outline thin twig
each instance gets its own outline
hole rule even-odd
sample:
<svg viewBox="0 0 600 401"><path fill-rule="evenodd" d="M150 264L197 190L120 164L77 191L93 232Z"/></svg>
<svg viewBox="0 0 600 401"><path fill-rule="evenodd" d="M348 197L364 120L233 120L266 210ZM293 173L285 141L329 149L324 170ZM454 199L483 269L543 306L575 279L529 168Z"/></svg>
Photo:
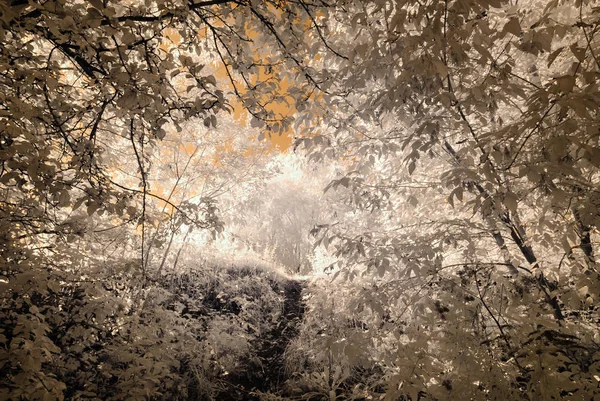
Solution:
<svg viewBox="0 0 600 401"><path fill-rule="evenodd" d="M143 288L146 283L146 272L144 248L145 246L145 231L146 209L147 183L146 173L144 169L143 164L142 157L138 151L135 141L135 128L134 119L133 116L130 120L130 138L136 158L140 172L141 176L143 189L142 194L142 204L141 227L142 231L141 236L141 260L142 276ZM143 137L142 139L142 145L143 143Z"/></svg>

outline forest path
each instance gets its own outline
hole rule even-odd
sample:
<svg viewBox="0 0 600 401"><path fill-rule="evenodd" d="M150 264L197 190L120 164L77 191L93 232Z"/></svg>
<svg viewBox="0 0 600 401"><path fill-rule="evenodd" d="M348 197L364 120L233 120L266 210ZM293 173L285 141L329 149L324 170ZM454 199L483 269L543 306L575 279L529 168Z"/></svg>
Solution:
<svg viewBox="0 0 600 401"><path fill-rule="evenodd" d="M284 354L288 345L298 334L305 310L305 306L302 297L305 286L304 281L290 279L277 286L277 290L283 293L284 301L281 315L278 320L274 322L270 330L259 336L251 343L253 357L243 362L247 367L243 376L233 377L229 379L237 389L234 394L220 394L220 400L259 400L257 393L277 393L286 378L284 366Z"/></svg>
<svg viewBox="0 0 600 401"><path fill-rule="evenodd" d="M284 366L284 353L290 341L298 335L299 329L304 313L304 305L302 301L302 295L303 287L301 283L297 281L289 280L284 287L284 296L285 298L281 317L271 330L262 338L257 339L262 343L262 348L257 351L258 357L263 361L265 374L262 391L276 389L285 377Z"/></svg>

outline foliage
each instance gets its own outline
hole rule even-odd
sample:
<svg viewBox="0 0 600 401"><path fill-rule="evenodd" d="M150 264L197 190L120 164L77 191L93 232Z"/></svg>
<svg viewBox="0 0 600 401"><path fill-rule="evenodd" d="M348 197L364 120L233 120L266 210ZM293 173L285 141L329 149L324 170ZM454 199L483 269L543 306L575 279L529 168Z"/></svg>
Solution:
<svg viewBox="0 0 600 401"><path fill-rule="evenodd" d="M336 201L335 193L324 194L322 189L332 177L331 166L316 165L309 163L300 155L288 153L271 156L264 166L255 166L255 178L233 188L230 196L222 202L223 208L223 218L226 227L225 233L230 235L242 248L247 248L260 255L264 255L271 261L287 268L290 273L305 274L313 271L314 251L311 237L308 232L318 223L322 223L334 209L328 206Z"/></svg>
<svg viewBox="0 0 600 401"><path fill-rule="evenodd" d="M287 327L289 323L283 315L285 279L277 273L259 266L188 266L186 260L179 274L171 274L141 291L135 276L121 270L117 281L108 281L100 275L90 275L84 280L56 282L54 276L46 281L47 288L31 287L29 298L12 300L2 305L3 336L2 399L174 399L211 399L221 394L233 394L240 383L249 384L246 393L262 381L260 373L248 369L249 363L264 370L266 363L259 351L266 346L264 335L276 326Z"/></svg>
<svg viewBox="0 0 600 401"><path fill-rule="evenodd" d="M321 244L340 257L338 277L367 281L368 290L357 295L356 311L366 307L394 322L391 328L371 334L376 342L398 344L383 360L388 362L388 397L445 399L458 396L479 399L587 399L596 395L598 364L598 271L594 255L598 223L598 121L597 52L598 9L589 2L551 2L513 5L503 1L410 2L348 4L341 12L353 18L337 18L332 26L343 34L331 46L347 49L348 61L338 60L322 72L330 77L329 115L321 123L319 135L300 139L312 152L313 161L336 156L348 161L348 171L328 185L330 190L341 189L360 212L314 230Z"/></svg>
<svg viewBox="0 0 600 401"><path fill-rule="evenodd" d="M206 1L14 0L0 4L0 192L0 399L213 399L234 398L392 399L594 399L599 396L600 358L599 315L600 273L597 266L600 147L598 103L600 9L591 0L514 2L510 0L288 1L212 0ZM331 282L314 284L303 308L299 283L255 269L234 270L204 262L190 244L200 236L217 238L226 228L256 250L291 268L317 258L308 246L307 230L334 261ZM291 133L297 137L292 152L308 154L307 163L269 162L264 148L252 146L247 138ZM244 120L246 112L252 129L238 129ZM282 164L284 173L270 171Z"/></svg>
<svg viewBox="0 0 600 401"><path fill-rule="evenodd" d="M303 64L285 49L298 46L298 34L316 35L317 26L310 23L310 15L324 5L302 3L206 1L195 2L41 1L16 0L0 4L0 84L2 88L0 126L0 236L2 328L2 398L62 399L82 391L86 376L70 377L70 373L58 373L73 341L76 345L75 359L98 358L90 349L112 339L115 325L130 324L149 335L149 341L138 350L130 340L116 339L109 353L130 355L96 367L95 376L109 375L92 392L101 397L163 397L179 384L169 378L176 366L166 357L159 363L156 355L143 356L162 341L157 321L169 322L170 316L135 320L144 311L137 307L164 263L150 273L150 252L162 239L187 227L222 231L214 200L208 196L199 200L169 199L153 189L151 150L170 132L181 129L182 123L197 117L207 128L216 128L218 113L234 109L227 97L231 94L253 115L253 125L266 127L279 134L290 122L270 109L270 105L281 101L275 80L260 79L260 74L289 63L289 75ZM300 25L284 38L278 34L286 22L280 15L298 16ZM114 252L104 259L97 256L107 242L91 243L104 233L116 234L107 241ZM131 383L132 373L154 369L144 387ZM258 43L263 43L274 55L257 63ZM163 204L168 205L170 232L160 233L165 224ZM104 292L101 286L129 288L124 292ZM75 327L72 340L61 342L70 327ZM124 224L138 223L133 237ZM229 80L229 86L217 81L219 72ZM140 257L136 260L126 251L128 247ZM126 247L115 246L121 235ZM115 311L125 301L133 304ZM80 360L66 370L75 371ZM296 96L303 97L306 91L299 89ZM116 380L118 370L124 379Z"/></svg>

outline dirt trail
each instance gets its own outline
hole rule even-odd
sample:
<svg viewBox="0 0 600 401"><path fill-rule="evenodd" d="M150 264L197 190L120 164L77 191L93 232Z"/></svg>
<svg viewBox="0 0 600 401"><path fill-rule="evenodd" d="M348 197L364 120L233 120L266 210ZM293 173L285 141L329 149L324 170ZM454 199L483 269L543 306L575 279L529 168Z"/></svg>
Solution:
<svg viewBox="0 0 600 401"><path fill-rule="evenodd" d="M277 289L284 294L284 301L282 313L278 321L273 323L272 328L264 334L256 338L252 344L254 348L254 357L244 362L246 368L243 375L230 377L228 381L233 384L235 389L231 394L219 394L219 400L260 400L253 392L271 392L276 393L286 378L284 370L284 354L289 342L297 336L304 313L305 307L302 300L303 282L295 280L288 280Z"/></svg>

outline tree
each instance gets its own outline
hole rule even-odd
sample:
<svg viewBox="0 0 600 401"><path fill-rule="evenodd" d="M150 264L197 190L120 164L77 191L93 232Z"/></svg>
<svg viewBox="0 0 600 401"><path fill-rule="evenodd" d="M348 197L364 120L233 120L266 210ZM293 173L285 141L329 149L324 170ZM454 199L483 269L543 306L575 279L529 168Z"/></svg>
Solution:
<svg viewBox="0 0 600 401"><path fill-rule="evenodd" d="M598 272L594 256L598 218L598 129L596 77L598 73L598 10L586 1L524 5L501 1L457 1L425 2L402 1L349 4L340 12L348 17L330 20L340 39L329 41L330 46L347 49L348 61L338 59L322 72L330 78L328 113L319 135L301 139L314 149L314 160L339 155L349 161L349 172L332 182L331 187L348 188L349 198L359 208L371 210L371 224L357 229L353 219L320 229L320 242L335 248L350 279L366 269L390 281L373 297L369 289L363 298L381 318L386 306L394 305L396 326L389 333L402 333L402 356L398 355L389 389L414 399L420 390L435 398L452 397L452 390L478 398L577 397L584 399L596 393L594 379L578 372L597 366L598 348L591 316L597 316ZM405 217L407 203L417 207L416 218ZM414 369L403 370L397 367L402 359L414 362ZM478 344L486 344L492 359L482 358ZM446 379L427 381L437 371L444 371ZM575 348L592 357L584 363ZM551 378L551 382L538 386L538 377ZM464 374L476 371L486 372L479 377Z"/></svg>
<svg viewBox="0 0 600 401"><path fill-rule="evenodd" d="M292 120L276 110L285 103L298 112L293 127L299 135L295 150L309 148L311 161L338 159L348 169L327 187L347 196L347 202L313 230L319 244L332 250L348 286L325 297L348 296L348 309L371 330L340 342L342 316L321 344L336 345L344 369L362 341L383 345L369 362L382 370L388 398L455 398L455 392L476 399L589 399L598 395L596 373L600 359L597 334L599 284L597 262L599 136L598 105L598 8L588 0L535 2L525 5L506 0L385 1L335 2L222 0L121 2L106 0L84 2L15 0L0 5L0 80L1 90L0 146L1 307L0 395L5 398L54 399L75 396L143 398L145 388L157 397L177 396L181 384L176 358L159 364L157 355L182 354L191 343L172 343L185 329L176 302L149 312L156 286L147 270L163 226L160 210L170 211L168 238L186 225L218 230L219 222L213 202L195 203L157 193L152 177L152 149L191 118L215 129L223 111L246 110L263 137L292 129ZM123 259L99 260L87 233L101 219L126 234L134 232L132 247L137 257L124 253ZM325 390L334 399L344 380L332 378L330 368ZM170 321L178 329L165 333L160 322Z"/></svg>
<svg viewBox="0 0 600 401"><path fill-rule="evenodd" d="M309 234L311 229L317 224L322 224L329 216L330 211L339 209L329 206L336 204L332 194L323 194L323 188L331 178L332 166L318 165L306 161L303 155L290 153L271 155L265 164L259 167L252 181L248 180L244 185L238 185L227 199L223 201L223 213L226 227L225 232L242 249L248 249L267 260L271 260L287 269L290 274L312 274L314 270L312 264L314 257L312 238Z"/></svg>
<svg viewBox="0 0 600 401"><path fill-rule="evenodd" d="M129 195L143 194L143 199L154 196L147 188L148 163L144 148L164 138L168 123L177 128L185 120L199 115L207 126L215 126L217 112L232 109L222 89L218 88L215 73L225 74L231 81L233 91L253 115L257 125L267 124L271 132L281 132L289 123L268 110L267 104L275 100L264 94L277 88L273 80L264 79L264 72L286 62L302 69L302 63L284 49L299 45L292 35L282 39L278 33L285 23L276 16L283 13L298 18L299 26L307 32L318 30L318 26L301 24L324 5L316 4L267 2L263 4L223 1L165 3L161 1L127 5L108 1L74 3L61 1L37 2L14 1L2 6L3 70L3 157L2 184L17 198L26 190L30 198L27 208L42 207L47 202L63 207L86 205L89 214L105 211L122 215L127 211L134 217L144 213L143 201L139 212L128 208ZM140 185L136 188L123 188L106 169L106 163L118 142L128 142L137 163ZM19 229L13 224L6 226L6 245L15 239L53 230L61 222L39 217L36 222L23 218ZM273 44L273 56L257 62L256 43ZM26 213L15 209L15 200L7 203L3 209L5 215ZM238 74L246 88L243 92L234 73ZM221 61L220 71L209 64L215 61Z"/></svg>
<svg viewBox="0 0 600 401"><path fill-rule="evenodd" d="M140 302L148 285L147 263L151 231L157 220L152 209L158 201L167 203L181 223L205 229L219 228L213 203L175 204L152 189L150 149L166 136L168 129L178 130L184 122L197 117L206 127L216 127L218 113L232 110L232 96L253 115L253 125L263 127L265 134L280 133L291 123L274 112L273 103L304 98L316 83L307 81L305 87L299 86L289 99L277 93L278 82L268 74L311 76L293 50L304 45L299 36L318 36L319 26L310 20L327 3L227 1L164 1L128 2L95 0L82 2L57 0L39 1L14 0L0 4L2 50L0 56L1 111L0 122L0 214L2 275L0 317L2 321L0 365L3 398L63 399L65 371L55 368L65 330L76 326L87 347L101 347L118 331L119 323L144 311L117 307L113 290L102 289L102 280L89 274L104 271L109 289L123 278L132 287L120 294L130 302ZM112 220L119 233L121 224L136 223L141 237L135 249L138 259L100 261L85 242L88 232L110 227L94 227L94 219ZM82 307L75 319L53 320L49 318L71 303ZM175 365L169 365L159 376L170 376ZM287 29L285 16L299 23ZM105 298L108 305L97 305L97 298ZM130 175L117 173L119 167Z"/></svg>

